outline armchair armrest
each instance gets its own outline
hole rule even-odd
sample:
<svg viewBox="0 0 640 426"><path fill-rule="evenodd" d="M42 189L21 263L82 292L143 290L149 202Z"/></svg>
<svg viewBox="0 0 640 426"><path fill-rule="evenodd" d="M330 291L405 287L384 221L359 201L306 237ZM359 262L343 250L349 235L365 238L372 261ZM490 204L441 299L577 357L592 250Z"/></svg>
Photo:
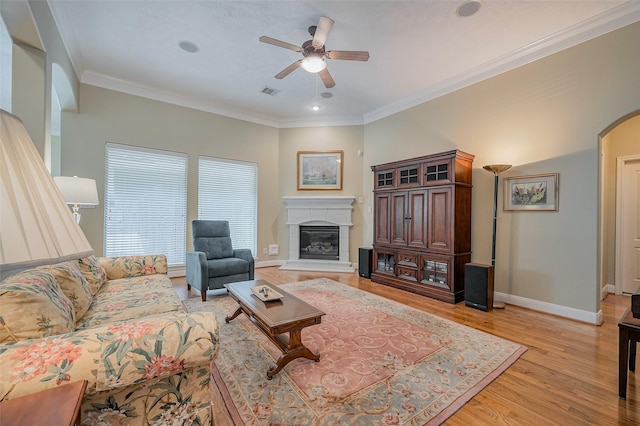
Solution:
<svg viewBox="0 0 640 426"><path fill-rule="evenodd" d="M162 254L160 255L128 256L104 257L98 259L100 263L106 270L108 280L132 277L144 275L163 274L167 274L168 269L166 256Z"/></svg>
<svg viewBox="0 0 640 426"><path fill-rule="evenodd" d="M24 340L16 343L0 345L0 363L3 367L0 377L0 399L16 397L55 387L69 381L88 380L87 392L92 393L125 387L156 378L170 376L198 366L208 365L215 357L219 348L219 338L215 314L208 312L198 312L192 313L177 312L169 314L116 323L45 338Z"/></svg>
<svg viewBox="0 0 640 426"><path fill-rule="evenodd" d="M204 252L195 251L186 253L186 280L187 284L192 285L201 290L206 290L208 287L208 268L206 256Z"/></svg>
<svg viewBox="0 0 640 426"><path fill-rule="evenodd" d="M250 249L235 249L233 250L234 254L234 257L246 260L250 263L249 274L249 279L252 280L254 279L254 265L255 261L253 257L252 253Z"/></svg>

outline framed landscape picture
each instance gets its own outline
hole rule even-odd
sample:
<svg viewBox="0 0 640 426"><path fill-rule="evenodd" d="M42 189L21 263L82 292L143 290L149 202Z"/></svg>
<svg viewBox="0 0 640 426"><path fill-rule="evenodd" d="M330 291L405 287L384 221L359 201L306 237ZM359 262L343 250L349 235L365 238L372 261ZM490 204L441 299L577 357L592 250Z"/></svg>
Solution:
<svg viewBox="0 0 640 426"><path fill-rule="evenodd" d="M298 190L342 190L343 161L343 151L335 151L298 151L297 156L297 182Z"/></svg>
<svg viewBox="0 0 640 426"><path fill-rule="evenodd" d="M504 211L558 211L558 173L553 173L515 177L505 177L503 182L504 188Z"/></svg>

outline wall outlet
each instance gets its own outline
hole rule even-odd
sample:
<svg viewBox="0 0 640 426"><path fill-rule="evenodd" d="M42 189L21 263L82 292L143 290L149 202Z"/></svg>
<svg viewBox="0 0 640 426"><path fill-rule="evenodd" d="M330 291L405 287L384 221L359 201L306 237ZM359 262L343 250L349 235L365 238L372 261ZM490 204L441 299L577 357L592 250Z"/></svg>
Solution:
<svg viewBox="0 0 640 426"><path fill-rule="evenodd" d="M279 246L276 244L270 244L268 248L268 254L271 255L278 255L279 253Z"/></svg>
<svg viewBox="0 0 640 426"><path fill-rule="evenodd" d="M267 255L268 253L268 248L266 247L264 247L262 251L263 253L263 254Z"/></svg>

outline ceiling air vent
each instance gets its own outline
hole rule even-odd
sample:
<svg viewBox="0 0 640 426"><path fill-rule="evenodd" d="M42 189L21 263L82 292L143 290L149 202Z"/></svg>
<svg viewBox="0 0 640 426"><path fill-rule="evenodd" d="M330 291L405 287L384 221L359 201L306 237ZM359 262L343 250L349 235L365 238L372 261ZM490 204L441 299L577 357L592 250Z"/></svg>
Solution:
<svg viewBox="0 0 640 426"><path fill-rule="evenodd" d="M276 96L280 91L280 90L268 87L265 87L262 91L262 93L272 96Z"/></svg>

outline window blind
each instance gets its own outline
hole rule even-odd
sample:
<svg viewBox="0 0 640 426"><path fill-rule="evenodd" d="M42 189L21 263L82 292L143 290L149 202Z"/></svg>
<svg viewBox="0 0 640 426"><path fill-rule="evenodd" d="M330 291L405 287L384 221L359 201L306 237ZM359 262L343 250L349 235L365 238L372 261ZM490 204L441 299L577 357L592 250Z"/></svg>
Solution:
<svg viewBox="0 0 640 426"><path fill-rule="evenodd" d="M187 158L186 154L108 143L106 147L106 159L105 194L104 198L105 218L104 252L106 256L161 254L165 254L169 266L185 265L186 249Z"/></svg>
<svg viewBox="0 0 640 426"><path fill-rule="evenodd" d="M198 202L198 218L204 220L225 220L229 221L232 244L234 248L246 248L251 250L254 257L256 256L257 240L257 164L209 157L199 156Z"/></svg>

